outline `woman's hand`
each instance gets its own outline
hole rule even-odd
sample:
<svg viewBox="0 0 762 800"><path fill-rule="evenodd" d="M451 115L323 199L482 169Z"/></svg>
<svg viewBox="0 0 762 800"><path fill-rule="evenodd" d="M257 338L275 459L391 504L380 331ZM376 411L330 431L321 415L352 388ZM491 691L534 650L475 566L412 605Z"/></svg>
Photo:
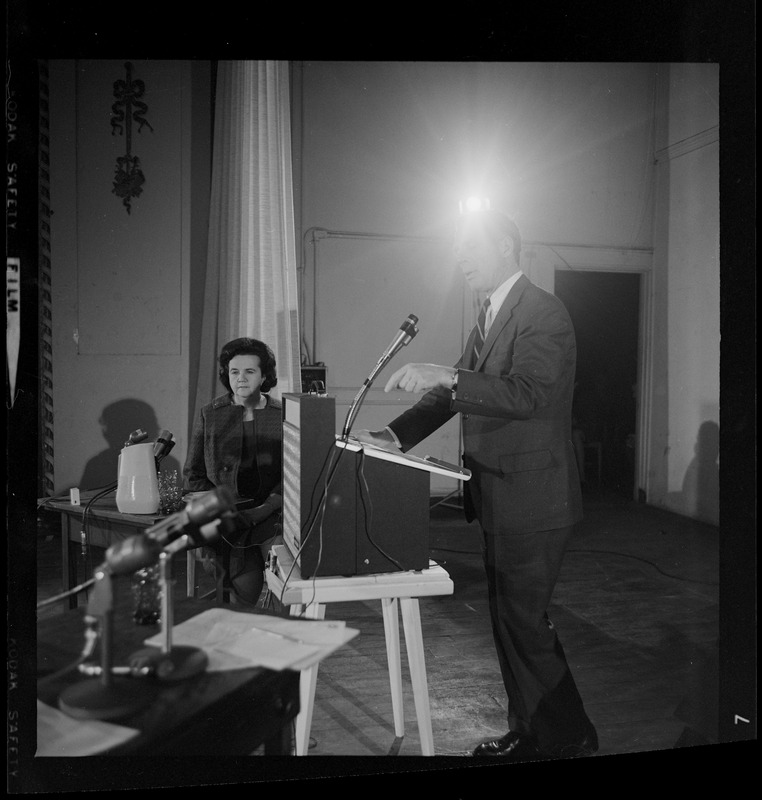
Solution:
<svg viewBox="0 0 762 800"><path fill-rule="evenodd" d="M266 502L249 510L240 513L253 525L255 525L267 519L275 510L271 503Z"/></svg>

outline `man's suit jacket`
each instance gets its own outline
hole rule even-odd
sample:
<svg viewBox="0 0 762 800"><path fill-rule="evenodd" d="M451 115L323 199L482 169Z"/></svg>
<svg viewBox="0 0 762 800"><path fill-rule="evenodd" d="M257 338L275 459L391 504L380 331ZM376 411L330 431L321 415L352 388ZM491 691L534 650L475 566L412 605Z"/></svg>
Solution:
<svg viewBox="0 0 762 800"><path fill-rule="evenodd" d="M539 289L522 274L509 292L489 330L477 363L471 364L475 331L470 335L463 354L455 366L460 370L455 398L449 390L434 388L390 424L405 452L432 433L459 411L462 415L464 465L473 472L471 480L464 483L467 520L478 519L485 530L498 534L513 534L560 528L572 525L582 518L581 488L571 438L571 411L576 365L576 343L573 327L565 306L553 295Z"/></svg>

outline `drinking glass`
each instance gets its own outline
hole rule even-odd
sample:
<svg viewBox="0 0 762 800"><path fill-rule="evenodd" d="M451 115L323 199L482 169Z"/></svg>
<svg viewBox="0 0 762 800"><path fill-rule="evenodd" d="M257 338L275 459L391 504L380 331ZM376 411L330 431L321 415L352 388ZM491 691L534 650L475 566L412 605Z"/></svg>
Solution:
<svg viewBox="0 0 762 800"><path fill-rule="evenodd" d="M178 471L175 469L160 471L158 475L159 497L160 503L159 508L160 514L167 515L177 512L183 508L182 489L178 480Z"/></svg>
<svg viewBox="0 0 762 800"><path fill-rule="evenodd" d="M133 597L133 618L136 624L149 625L160 622L161 614L162 589L160 575L160 564L155 564L139 569L132 574L131 585Z"/></svg>

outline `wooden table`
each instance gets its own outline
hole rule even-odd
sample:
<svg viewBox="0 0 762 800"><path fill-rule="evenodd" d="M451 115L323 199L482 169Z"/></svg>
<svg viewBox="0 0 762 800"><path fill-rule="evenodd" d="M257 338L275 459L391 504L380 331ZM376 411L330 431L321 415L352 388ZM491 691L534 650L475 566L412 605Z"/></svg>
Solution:
<svg viewBox="0 0 762 800"><path fill-rule="evenodd" d="M123 678L127 681L140 681L149 689L150 701L138 709L108 721L138 730L137 736L100 755L149 756L245 756L264 744L265 755L292 755L292 722L299 709L299 672L291 670L275 671L258 667L230 671L204 672L182 680L164 681L154 677ZM75 662L84 645L85 609L76 609L39 621L37 633L38 699L57 709L61 694L66 688L83 681L96 679L86 677L76 670L57 676L57 672ZM133 621L128 577L114 580L113 665L127 665L131 654L143 648L145 639L159 632L159 625L136 625ZM177 624L216 604L187 598L175 585L173 615Z"/></svg>
<svg viewBox="0 0 762 800"><path fill-rule="evenodd" d="M352 576L322 577L303 579L286 546L275 546L266 573L268 587L283 604L289 606L291 615L317 619L324 619L326 603L379 599L382 604L395 733L398 738L404 734L399 628L399 616L401 612L422 751L422 755L434 755L433 739L418 598L422 596L447 595L454 592L453 582L442 567L432 562L427 570ZM316 664L302 671L300 694L301 709L296 721L296 755L307 754L313 710L318 668Z"/></svg>
<svg viewBox="0 0 762 800"><path fill-rule="evenodd" d="M143 515L121 513L117 508L114 492L96 500L87 512L84 528L82 523L87 501L98 492L88 492L82 494L80 505L72 505L68 499L45 499L37 502L44 502L44 508L60 513L61 529L62 575L62 592L66 592L77 585L78 577L77 561L90 547L107 548L116 542L123 540L140 533L166 517L159 514ZM64 600L65 608L76 608L79 603L75 594ZM78 576L83 579L90 578L91 575Z"/></svg>

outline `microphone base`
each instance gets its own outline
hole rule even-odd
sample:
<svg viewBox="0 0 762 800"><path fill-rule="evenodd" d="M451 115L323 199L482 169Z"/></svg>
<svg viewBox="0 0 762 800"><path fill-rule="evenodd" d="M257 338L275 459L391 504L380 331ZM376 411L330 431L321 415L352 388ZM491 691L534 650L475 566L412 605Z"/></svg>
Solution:
<svg viewBox="0 0 762 800"><path fill-rule="evenodd" d="M148 669L159 681L180 681L202 673L206 670L209 660L205 652L201 649L189 646L173 646L169 652L163 652L157 648L147 647L133 653L130 657L128 662L132 670Z"/></svg>
<svg viewBox="0 0 762 800"><path fill-rule="evenodd" d="M59 708L69 716L78 719L89 719L106 720L126 716L136 712L149 703L155 695L148 686L132 678L113 678L110 684L105 686L99 677L68 687L59 695Z"/></svg>

